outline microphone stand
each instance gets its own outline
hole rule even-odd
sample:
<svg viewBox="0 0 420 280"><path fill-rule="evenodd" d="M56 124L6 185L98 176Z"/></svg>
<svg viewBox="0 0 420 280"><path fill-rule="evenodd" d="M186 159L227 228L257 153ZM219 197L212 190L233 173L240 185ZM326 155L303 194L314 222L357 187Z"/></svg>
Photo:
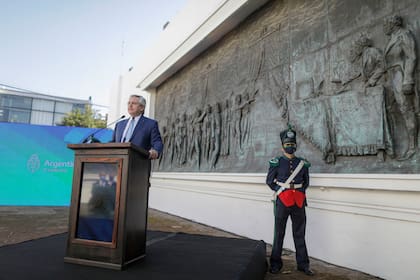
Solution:
<svg viewBox="0 0 420 280"><path fill-rule="evenodd" d="M95 134L98 133L103 130L108 128L110 126L120 121L125 118L125 115L124 115L120 117L120 118L104 127L96 131L95 131L89 135L89 136L84 139L82 143L100 143L100 140L94 137Z"/></svg>

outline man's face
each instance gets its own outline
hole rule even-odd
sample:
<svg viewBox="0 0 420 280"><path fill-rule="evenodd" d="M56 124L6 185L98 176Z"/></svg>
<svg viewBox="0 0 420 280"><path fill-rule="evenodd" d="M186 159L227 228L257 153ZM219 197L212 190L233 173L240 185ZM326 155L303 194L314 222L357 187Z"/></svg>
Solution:
<svg viewBox="0 0 420 280"><path fill-rule="evenodd" d="M396 28L396 24L394 23L392 19L387 19L384 24L383 27L384 33L387 35L391 35L393 33Z"/></svg>
<svg viewBox="0 0 420 280"><path fill-rule="evenodd" d="M297 146L295 143L285 143L284 145L283 143L282 149L284 152L290 155L293 155L295 153Z"/></svg>
<svg viewBox="0 0 420 280"><path fill-rule="evenodd" d="M130 97L128 102L127 105L127 110L130 115L130 116L135 117L140 115L144 113L144 109L145 109L144 105L140 104L139 99L140 98L134 97Z"/></svg>

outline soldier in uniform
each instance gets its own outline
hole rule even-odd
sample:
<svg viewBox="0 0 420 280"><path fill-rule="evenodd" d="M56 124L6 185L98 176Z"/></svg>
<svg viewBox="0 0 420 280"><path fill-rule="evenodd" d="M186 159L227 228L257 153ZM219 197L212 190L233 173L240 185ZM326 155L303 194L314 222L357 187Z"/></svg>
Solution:
<svg viewBox="0 0 420 280"><path fill-rule="evenodd" d="M297 269L303 272L307 275L314 275L310 268L308 255L305 241L306 215L305 211L306 201L305 191L309 185L309 168L310 164L305 160L294 155L297 147L296 138L296 133L289 124L288 129L281 132L280 135L283 155L270 160L270 165L266 179L266 183L275 193L275 229L272 253L270 259L270 273L279 273L282 268L283 263L281 258L286 227L287 219L291 216L294 244L295 244Z"/></svg>

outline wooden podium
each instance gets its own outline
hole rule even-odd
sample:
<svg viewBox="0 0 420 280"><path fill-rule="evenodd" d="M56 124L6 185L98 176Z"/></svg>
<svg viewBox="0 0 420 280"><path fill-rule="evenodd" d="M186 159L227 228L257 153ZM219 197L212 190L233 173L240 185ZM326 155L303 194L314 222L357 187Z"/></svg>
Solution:
<svg viewBox="0 0 420 280"><path fill-rule="evenodd" d="M151 165L147 151L130 143L94 143L90 144L68 144L69 148L75 151L74 169L70 210L69 217L69 228L66 252L64 260L66 262L121 270L127 265L144 257L146 245L147 219L149 178Z"/></svg>

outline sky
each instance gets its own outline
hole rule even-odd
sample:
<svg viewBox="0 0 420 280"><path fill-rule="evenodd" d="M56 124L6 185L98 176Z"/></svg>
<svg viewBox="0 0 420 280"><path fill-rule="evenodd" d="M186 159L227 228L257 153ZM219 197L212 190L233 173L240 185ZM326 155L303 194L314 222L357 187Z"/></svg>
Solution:
<svg viewBox="0 0 420 280"><path fill-rule="evenodd" d="M127 71L130 67L136 64L136 59L140 58L143 51L152 45L162 31L164 25L178 14L186 4L187 0L0 0L1 13L0 20L0 84L11 86L45 94L87 100L91 95L93 104L103 106L109 106L110 93L120 74Z"/></svg>

